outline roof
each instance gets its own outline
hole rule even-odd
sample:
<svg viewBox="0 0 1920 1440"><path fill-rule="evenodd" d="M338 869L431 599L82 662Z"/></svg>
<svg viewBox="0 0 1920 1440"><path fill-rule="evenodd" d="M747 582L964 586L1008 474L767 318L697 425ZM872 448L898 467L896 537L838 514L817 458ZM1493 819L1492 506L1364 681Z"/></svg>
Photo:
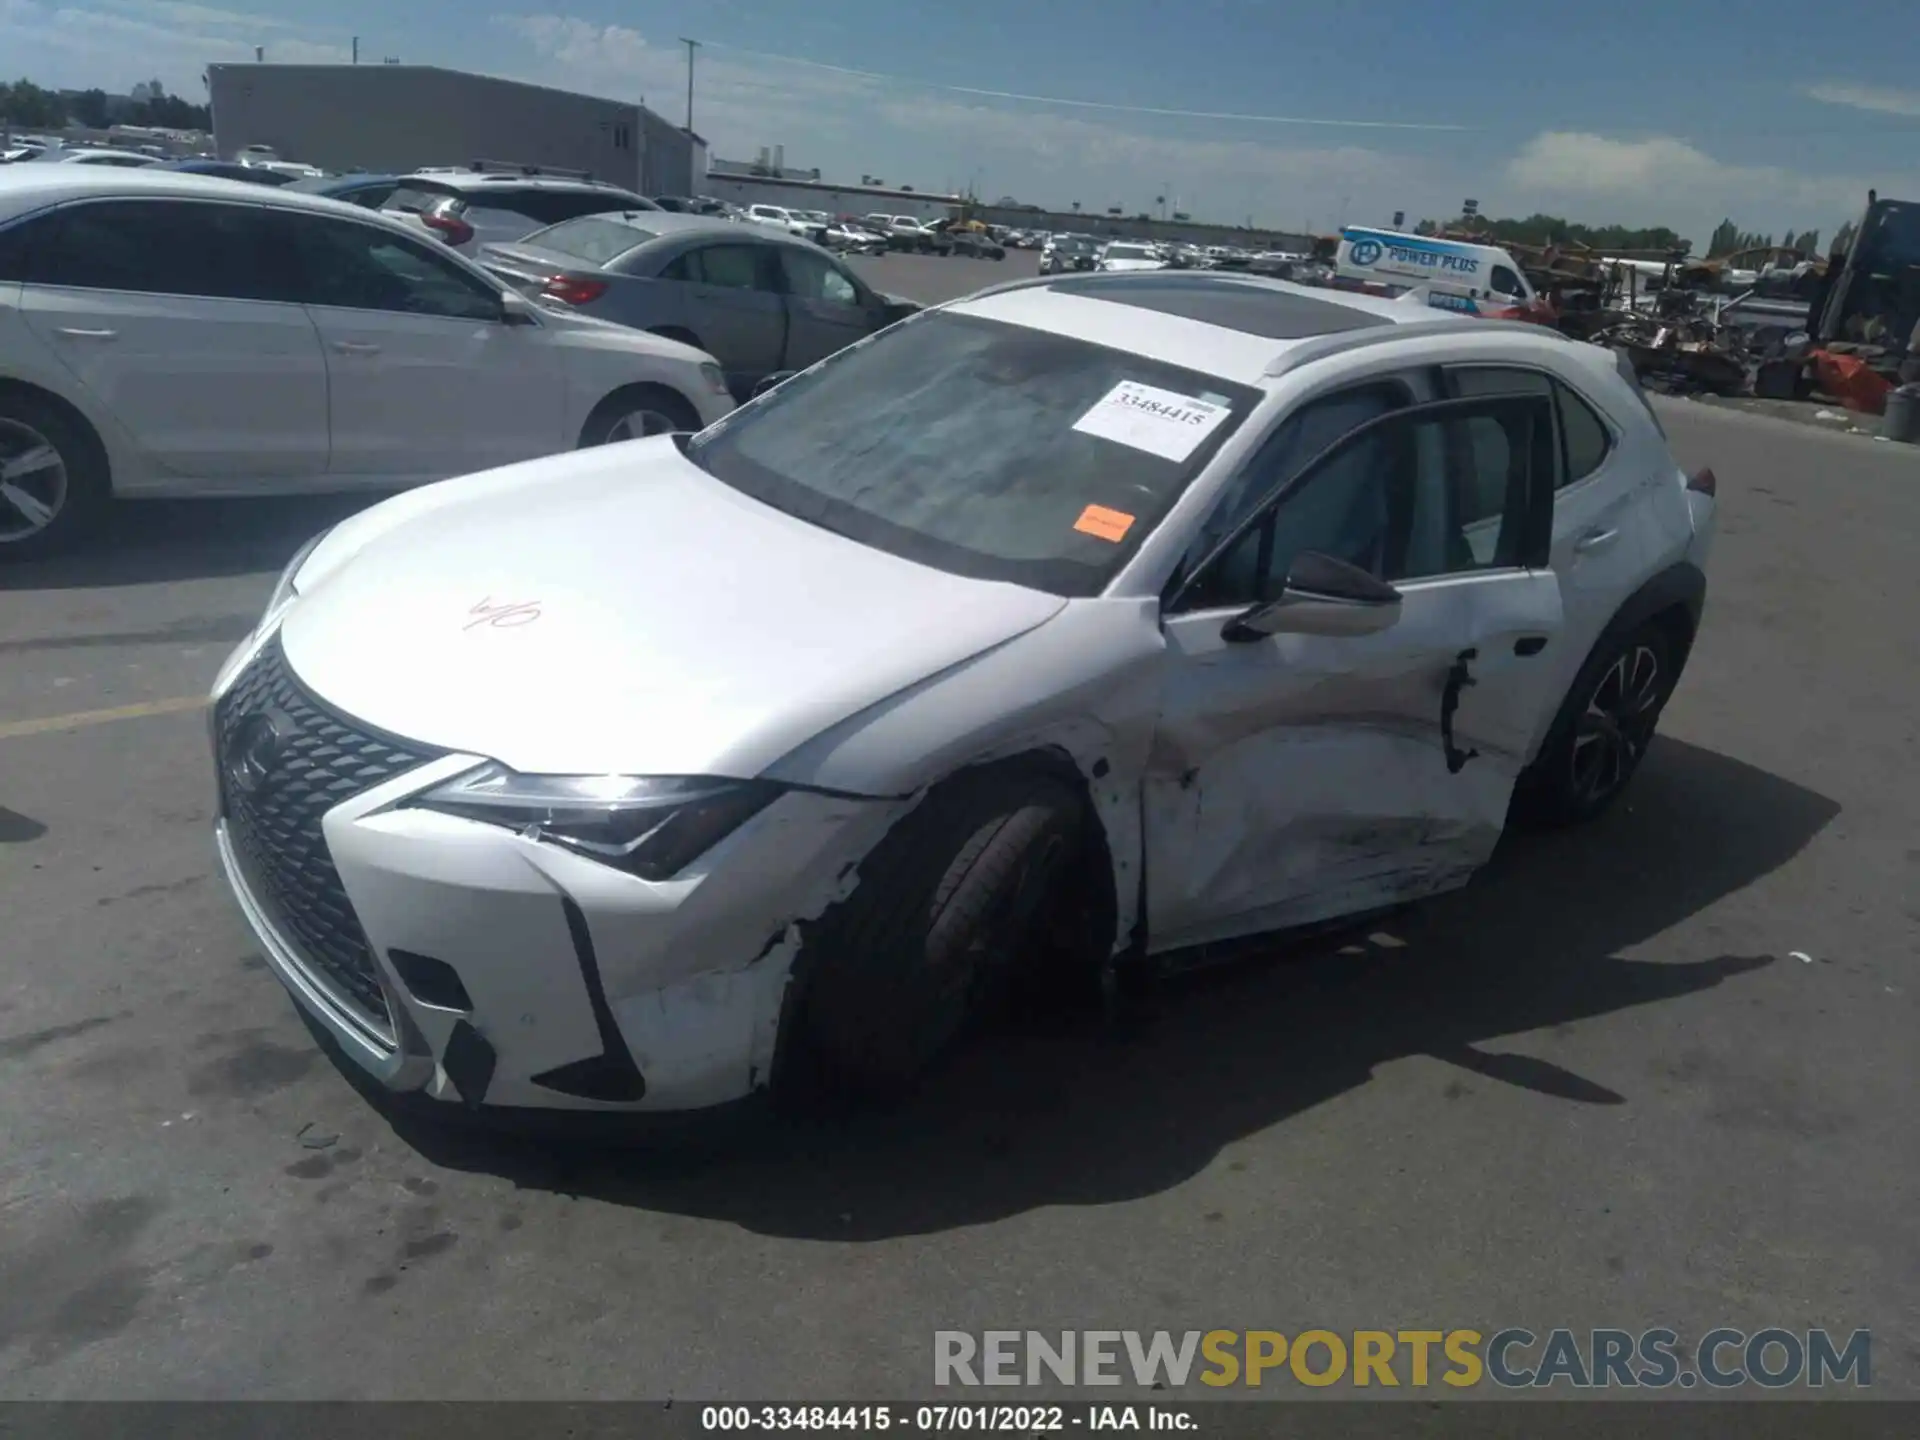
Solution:
<svg viewBox="0 0 1920 1440"><path fill-rule="evenodd" d="M519 90L561 96L613 109L638 112L647 110L643 104L471 71L465 71L442 66L406 63L386 64L356 64L348 62L273 62L265 64L257 62L212 62L205 67L210 81L232 77L266 82L301 75L341 76L361 85L412 85L416 76L429 73Z"/></svg>
<svg viewBox="0 0 1920 1440"><path fill-rule="evenodd" d="M401 178L428 181L449 189L481 191L507 189L573 192L612 191L628 195L638 193L607 181L546 174L528 174L520 172L428 169L414 171Z"/></svg>
<svg viewBox="0 0 1920 1440"><path fill-rule="evenodd" d="M1249 385L1265 383L1275 372L1276 362L1289 351L1315 342L1337 343L1340 338L1385 337L1394 327L1418 324L1422 331L1486 328L1491 322L1436 311L1426 305L1296 285L1262 277L1208 272L1153 271L1132 273L1062 275L997 287L957 303L953 308L962 312L1071 335Z"/></svg>
<svg viewBox="0 0 1920 1440"><path fill-rule="evenodd" d="M321 195L216 176L158 168L91 167L75 165L17 164L0 167L0 223L41 207L77 198L169 198L218 200L349 217L367 224L379 224L408 233L402 224L367 209Z"/></svg>

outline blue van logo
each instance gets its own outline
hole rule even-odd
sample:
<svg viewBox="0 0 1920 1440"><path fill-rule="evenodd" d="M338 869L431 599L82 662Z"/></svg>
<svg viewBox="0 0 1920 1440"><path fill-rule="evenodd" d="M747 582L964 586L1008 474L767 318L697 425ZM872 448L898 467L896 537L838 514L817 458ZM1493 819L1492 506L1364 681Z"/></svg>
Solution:
<svg viewBox="0 0 1920 1440"><path fill-rule="evenodd" d="M1350 250L1350 260L1355 266L1366 267L1375 264L1380 258L1384 248L1381 242L1371 239L1363 239L1353 243Z"/></svg>

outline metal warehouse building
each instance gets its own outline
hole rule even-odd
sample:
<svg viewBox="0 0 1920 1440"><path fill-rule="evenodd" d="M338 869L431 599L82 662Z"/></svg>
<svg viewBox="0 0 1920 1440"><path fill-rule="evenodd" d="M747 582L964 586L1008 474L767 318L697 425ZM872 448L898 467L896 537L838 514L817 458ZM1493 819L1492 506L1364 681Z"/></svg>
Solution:
<svg viewBox="0 0 1920 1440"><path fill-rule="evenodd" d="M586 171L596 178L651 194L692 194L705 175L704 146L682 129L640 105L430 66L406 65L215 64L208 67L216 149L226 158L248 145L270 145L281 157L335 170L401 173L425 166L467 165L478 159Z"/></svg>

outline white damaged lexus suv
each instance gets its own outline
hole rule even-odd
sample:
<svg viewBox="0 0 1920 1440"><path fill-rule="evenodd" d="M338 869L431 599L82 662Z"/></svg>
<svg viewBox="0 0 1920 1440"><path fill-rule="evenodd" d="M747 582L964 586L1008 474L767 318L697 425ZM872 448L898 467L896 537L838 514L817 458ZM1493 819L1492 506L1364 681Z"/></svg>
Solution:
<svg viewBox="0 0 1920 1440"><path fill-rule="evenodd" d="M919 314L799 374L709 427L517 464L414 490L346 520L294 557L256 631L222 667L211 713L223 869L258 942L301 1007L383 1086L470 1106L688 1111L780 1087L794 1062L881 1091L923 1071L994 988L1034 967L1145 964L1184 948L1363 912L1459 887L1487 860L1512 811L1563 823L1595 817L1627 786L1687 659L1703 606L1716 486L1677 467L1652 412L1607 352L1542 330L1230 274L1156 272L1024 280Z"/></svg>

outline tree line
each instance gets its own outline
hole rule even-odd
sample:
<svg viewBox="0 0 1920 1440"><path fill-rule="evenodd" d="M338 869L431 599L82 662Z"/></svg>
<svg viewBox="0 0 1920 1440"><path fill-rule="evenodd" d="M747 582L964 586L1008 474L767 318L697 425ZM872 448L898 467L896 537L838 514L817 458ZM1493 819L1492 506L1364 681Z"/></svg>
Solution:
<svg viewBox="0 0 1920 1440"><path fill-rule="evenodd" d="M1666 226L1632 228L1618 224L1591 225L1539 213L1523 218L1492 218L1480 215L1463 215L1448 221L1422 220L1415 233L1435 234L1445 230L1465 230L1491 235L1500 242L1534 246L1578 244L1604 252L1644 251L1691 254L1691 243ZM1714 229L1704 252L1707 257L1723 256L1746 250L1779 246L1804 252L1810 256L1820 254L1820 231L1784 229L1776 242L1774 234L1744 231L1729 217ZM1844 246L1855 228L1849 221L1838 233L1834 244Z"/></svg>
<svg viewBox="0 0 1920 1440"><path fill-rule="evenodd" d="M0 80L0 120L17 127L36 129L58 129L71 122L91 129L106 129L112 122L176 129L211 130L211 116L209 106L193 104L162 89L157 81L147 88L158 93L134 102L129 108L111 107L107 92L96 88L65 96L23 78L11 84Z"/></svg>

